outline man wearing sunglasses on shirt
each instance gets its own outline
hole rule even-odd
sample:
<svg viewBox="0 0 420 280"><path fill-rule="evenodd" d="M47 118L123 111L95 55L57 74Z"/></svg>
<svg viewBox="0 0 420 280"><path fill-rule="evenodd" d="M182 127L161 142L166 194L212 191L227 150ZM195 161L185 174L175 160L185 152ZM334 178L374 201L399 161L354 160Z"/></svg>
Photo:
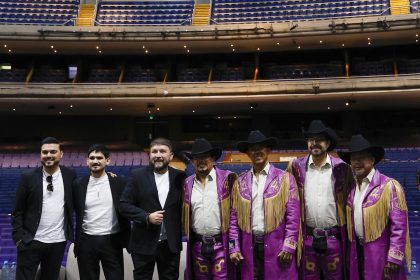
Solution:
<svg viewBox="0 0 420 280"><path fill-rule="evenodd" d="M39 265L40 265L40 279L56 280L59 275L60 268L67 240L73 241L72 200L72 184L76 176L75 171L59 165L63 152L58 140L52 137L47 137L41 143L41 151L40 155L42 166L21 175L20 182L16 194L15 202L12 214L13 239L17 247L17 261L16 280L34 279Z"/></svg>

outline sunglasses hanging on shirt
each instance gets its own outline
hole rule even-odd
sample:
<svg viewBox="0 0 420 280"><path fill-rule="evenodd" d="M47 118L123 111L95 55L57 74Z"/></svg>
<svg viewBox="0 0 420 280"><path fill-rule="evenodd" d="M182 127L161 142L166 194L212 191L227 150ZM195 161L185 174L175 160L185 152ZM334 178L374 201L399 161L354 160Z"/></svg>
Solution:
<svg viewBox="0 0 420 280"><path fill-rule="evenodd" d="M53 192L52 176L51 175L46 177L46 181L48 182L47 189L48 191Z"/></svg>

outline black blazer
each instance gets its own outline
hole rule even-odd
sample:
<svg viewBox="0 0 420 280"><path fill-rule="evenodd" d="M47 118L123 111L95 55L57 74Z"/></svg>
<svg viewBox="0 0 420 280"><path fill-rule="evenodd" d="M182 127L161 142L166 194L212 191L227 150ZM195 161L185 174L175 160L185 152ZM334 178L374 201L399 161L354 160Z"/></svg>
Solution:
<svg viewBox="0 0 420 280"><path fill-rule="evenodd" d="M33 239L38 228L42 212L43 192L43 171L42 167L39 167L21 175L19 185L17 189L13 212L12 213L12 236L15 243L21 240L25 244L30 243ZM65 235L67 240L73 241L73 222L72 215L73 211L72 194L72 184L77 174L72 170L63 166L60 166L64 187L65 212L64 217L64 225Z"/></svg>
<svg viewBox="0 0 420 280"><path fill-rule="evenodd" d="M132 176L125 189L120 202L120 213L134 222L129 245L129 251L136 254L149 255L155 254L161 229L160 225L149 224L147 220L148 214L162 209L159 199L152 166L148 166L134 170ZM181 210L182 204L181 198L183 181L185 177L185 173L169 166L169 178L170 184L168 196L164 206L165 213L163 222L166 230L168 246L171 252L176 253L182 250Z"/></svg>
<svg viewBox="0 0 420 280"><path fill-rule="evenodd" d="M121 244L121 248L127 247L131 230L130 221L121 215L118 210L119 206L119 201L125 186L125 181L120 177L114 177L107 174L109 179L110 186L113 202L114 208L117 214L117 217L120 229L118 236L116 236L119 240ZM89 181L90 176L85 176L74 181L73 186L73 197L74 207L76 214L76 223L74 254L77 256L78 251L78 241L80 240L80 236L82 232L82 226L84 214L87 188Z"/></svg>

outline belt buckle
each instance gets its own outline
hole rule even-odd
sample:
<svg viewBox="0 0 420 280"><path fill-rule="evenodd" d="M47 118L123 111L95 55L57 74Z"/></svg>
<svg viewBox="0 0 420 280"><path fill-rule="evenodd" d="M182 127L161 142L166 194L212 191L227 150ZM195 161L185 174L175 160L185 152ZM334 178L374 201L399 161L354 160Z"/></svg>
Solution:
<svg viewBox="0 0 420 280"><path fill-rule="evenodd" d="M327 238L328 236L328 232L325 230L321 228L314 228L313 231L313 236L316 238L325 238L323 237ZM323 232L323 235L317 233L319 232Z"/></svg>
<svg viewBox="0 0 420 280"><path fill-rule="evenodd" d="M202 238L202 242L205 244L215 244L216 242L216 238L214 236L208 235L203 235Z"/></svg>

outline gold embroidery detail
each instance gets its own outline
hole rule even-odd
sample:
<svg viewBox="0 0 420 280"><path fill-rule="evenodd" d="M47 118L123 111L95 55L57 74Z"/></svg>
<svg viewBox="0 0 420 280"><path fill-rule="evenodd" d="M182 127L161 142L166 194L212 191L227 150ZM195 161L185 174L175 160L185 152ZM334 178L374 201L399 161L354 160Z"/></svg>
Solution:
<svg viewBox="0 0 420 280"><path fill-rule="evenodd" d="M201 273L208 273L209 271L209 270L208 266L204 264L203 266L197 259L196 262L196 263Z"/></svg>
<svg viewBox="0 0 420 280"><path fill-rule="evenodd" d="M345 207L346 203L344 194L344 190L343 190L337 193L337 209L340 226L344 226L346 223Z"/></svg>
<svg viewBox="0 0 420 280"><path fill-rule="evenodd" d="M390 249L388 255L391 257L400 261L402 261L404 257L404 253L403 252L396 249Z"/></svg>
<svg viewBox="0 0 420 280"><path fill-rule="evenodd" d="M297 247L298 243L295 241L289 238L288 238L284 240L284 245L287 247L295 250Z"/></svg>
<svg viewBox="0 0 420 280"><path fill-rule="evenodd" d="M308 261L308 259L309 258L305 257L305 267L307 271L310 271L315 272L316 266L315 262Z"/></svg>
<svg viewBox="0 0 420 280"><path fill-rule="evenodd" d="M346 208L347 224L347 229L349 241L352 242L352 211L351 207L347 205Z"/></svg>
<svg viewBox="0 0 420 280"><path fill-rule="evenodd" d="M215 272L220 272L222 269L222 263L226 262L225 261L224 258L221 258L217 264L215 264L214 268Z"/></svg>
<svg viewBox="0 0 420 280"><path fill-rule="evenodd" d="M336 271L337 269L337 264L340 260L340 258L338 257L334 257L333 261L328 263L327 265L328 269L328 271Z"/></svg>
<svg viewBox="0 0 420 280"><path fill-rule="evenodd" d="M184 232L188 240L189 238L190 220L190 205L184 200L183 199L182 214L182 223L184 227Z"/></svg>

